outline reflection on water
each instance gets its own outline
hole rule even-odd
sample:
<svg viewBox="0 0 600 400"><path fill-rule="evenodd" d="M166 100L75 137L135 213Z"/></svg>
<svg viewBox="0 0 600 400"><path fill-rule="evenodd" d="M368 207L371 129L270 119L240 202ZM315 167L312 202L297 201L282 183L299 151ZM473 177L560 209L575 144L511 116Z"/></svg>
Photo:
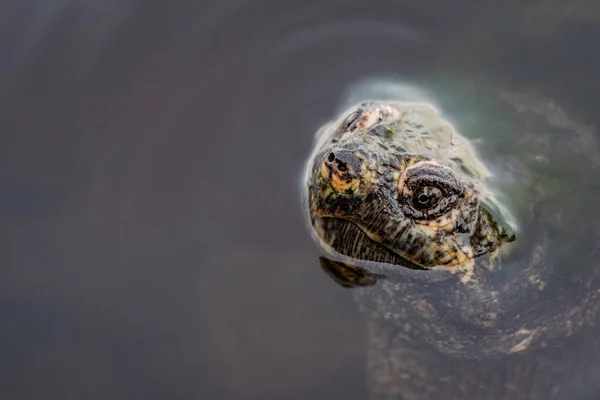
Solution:
<svg viewBox="0 0 600 400"><path fill-rule="evenodd" d="M544 219L545 237L536 237L540 229L533 223L523 236L560 244L551 252L565 279L549 281L546 301L571 304L584 297L573 294L586 281L593 288L594 201L597 193L597 113L600 60L594 39L600 31L596 2L510 2L500 6L466 0L455 2L352 3L300 1L177 2L83 1L9 1L0 16L1 147L0 152L0 311L6 324L0 335L4 365L0 397L13 399L48 398L366 398L368 329L353 300L353 291L336 286L318 267L319 254L306 231L298 189L301 171L313 144L313 133L343 105L349 89L369 78L390 77L432 95L445 115L476 143L481 157L497 171L499 192L504 193L518 223L531 215L530 206L543 198ZM574 329L573 340L538 357L537 362L495 375L532 377L531 382L543 382L555 365L554 351L564 367L549 375L560 388L556 398L589 399L599 390L596 331ZM526 244L513 250L515 259L532 252ZM533 303L521 312L535 314L540 309ZM518 269L505 268L506 280ZM574 378L559 374L569 368Z"/></svg>

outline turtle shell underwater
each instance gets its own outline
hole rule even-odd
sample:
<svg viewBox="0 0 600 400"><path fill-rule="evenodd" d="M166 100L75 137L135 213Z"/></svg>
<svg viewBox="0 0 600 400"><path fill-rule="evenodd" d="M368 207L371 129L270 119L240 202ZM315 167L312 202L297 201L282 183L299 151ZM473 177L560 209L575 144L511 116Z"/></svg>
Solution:
<svg viewBox="0 0 600 400"><path fill-rule="evenodd" d="M500 267L503 256L517 240L507 211L486 184L490 174L469 143L429 104L370 101L355 105L321 128L306 170L306 202L312 235L327 254L319 259L321 267L340 285L353 288L361 310L368 318L368 381L372 398L431 399L472 399L571 398L558 386L573 358L561 363L559 355L548 353L561 339L596 320L598 292L585 285L578 296L549 307L548 296L555 266L543 253L549 236L541 233L517 271L510 276ZM552 208L541 208L535 212L537 220L552 220Z"/></svg>

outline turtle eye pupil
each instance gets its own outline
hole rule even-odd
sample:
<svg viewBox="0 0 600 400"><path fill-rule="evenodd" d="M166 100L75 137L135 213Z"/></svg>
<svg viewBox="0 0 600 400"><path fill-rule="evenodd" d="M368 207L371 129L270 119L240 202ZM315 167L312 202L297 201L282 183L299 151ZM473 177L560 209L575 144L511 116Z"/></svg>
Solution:
<svg viewBox="0 0 600 400"><path fill-rule="evenodd" d="M439 188L431 186L424 186L416 189L413 193L412 202L414 207L419 210L423 210L430 209L437 206L444 196L443 192Z"/></svg>

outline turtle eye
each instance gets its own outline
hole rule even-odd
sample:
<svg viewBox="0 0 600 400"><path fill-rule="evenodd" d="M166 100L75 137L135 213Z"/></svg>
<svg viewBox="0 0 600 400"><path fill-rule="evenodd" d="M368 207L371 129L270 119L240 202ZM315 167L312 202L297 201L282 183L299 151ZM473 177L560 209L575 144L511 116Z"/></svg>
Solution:
<svg viewBox="0 0 600 400"><path fill-rule="evenodd" d="M422 161L404 170L399 180L399 194L404 205L403 210L406 214L418 220L427 219L434 219L446 213L456 205L464 189L463 183L459 181L449 168L441 166L436 163L429 161Z"/></svg>
<svg viewBox="0 0 600 400"><path fill-rule="evenodd" d="M444 197L442 192L439 188L432 186L426 186L422 187L418 187L413 193L412 200L412 204L415 209L420 210L426 210L437 206L441 199Z"/></svg>

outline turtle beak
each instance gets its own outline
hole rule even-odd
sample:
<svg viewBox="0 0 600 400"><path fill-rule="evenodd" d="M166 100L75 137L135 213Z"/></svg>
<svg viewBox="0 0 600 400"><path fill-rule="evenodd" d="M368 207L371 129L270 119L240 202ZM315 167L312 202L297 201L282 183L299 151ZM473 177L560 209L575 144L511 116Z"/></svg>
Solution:
<svg viewBox="0 0 600 400"><path fill-rule="evenodd" d="M362 161L351 151L344 149L340 149L329 152L325 157L322 167L322 175L331 179L332 188L339 191L357 187L360 180L360 176Z"/></svg>

